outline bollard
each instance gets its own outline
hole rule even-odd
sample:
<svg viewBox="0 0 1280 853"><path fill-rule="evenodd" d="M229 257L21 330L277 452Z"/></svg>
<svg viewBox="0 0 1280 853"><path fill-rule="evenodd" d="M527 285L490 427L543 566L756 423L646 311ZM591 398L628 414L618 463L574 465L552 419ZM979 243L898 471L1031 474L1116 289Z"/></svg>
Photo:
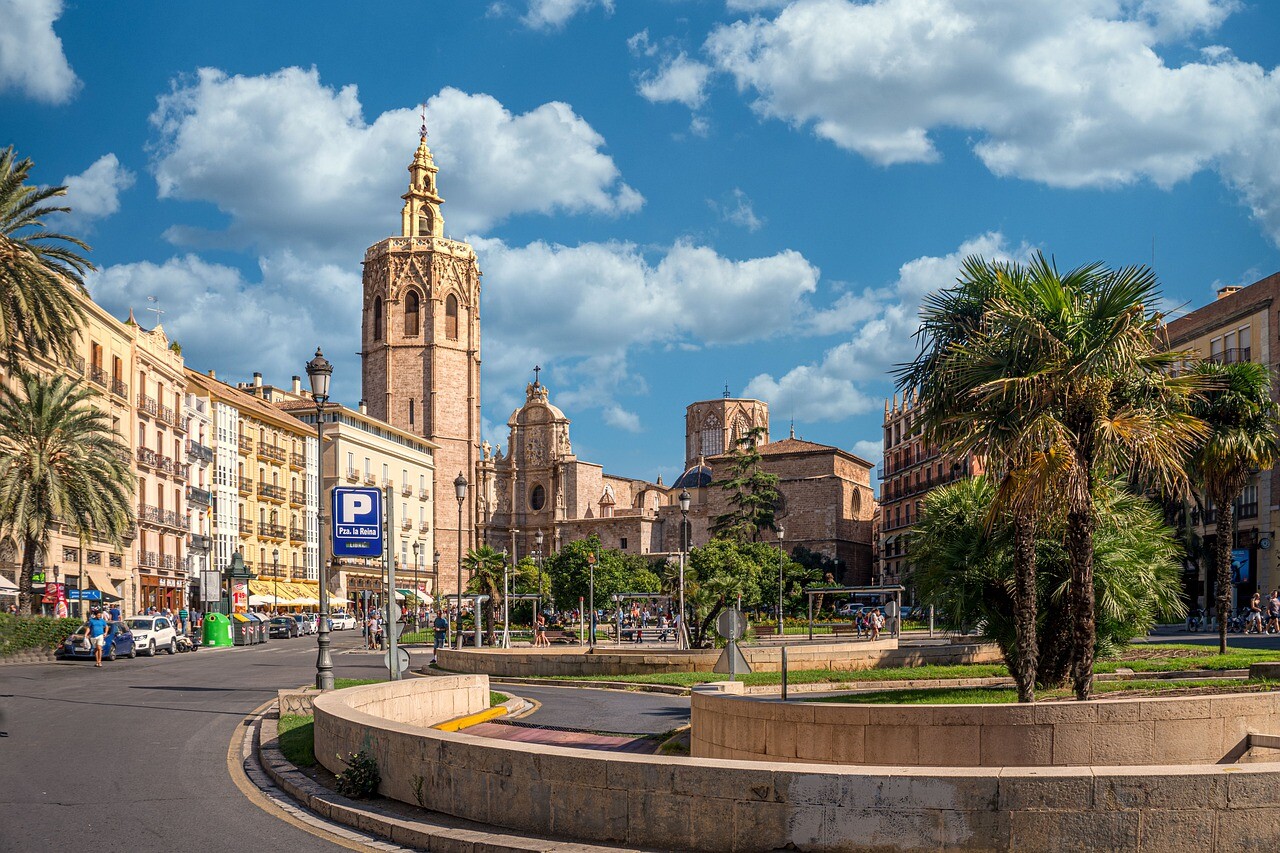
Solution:
<svg viewBox="0 0 1280 853"><path fill-rule="evenodd" d="M787 701L788 675L788 658L787 647L783 646L781 650L781 697L782 701Z"/></svg>

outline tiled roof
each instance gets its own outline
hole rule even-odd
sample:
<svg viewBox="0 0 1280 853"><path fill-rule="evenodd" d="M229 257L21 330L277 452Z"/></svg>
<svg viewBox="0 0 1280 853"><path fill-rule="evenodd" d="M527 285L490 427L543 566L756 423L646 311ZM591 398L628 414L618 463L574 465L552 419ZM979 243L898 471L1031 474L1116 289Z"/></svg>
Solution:
<svg viewBox="0 0 1280 853"><path fill-rule="evenodd" d="M239 390L224 382L187 368L186 373L188 382L199 387L215 399L223 401L246 413L277 426L309 435L314 432L312 427L265 401Z"/></svg>

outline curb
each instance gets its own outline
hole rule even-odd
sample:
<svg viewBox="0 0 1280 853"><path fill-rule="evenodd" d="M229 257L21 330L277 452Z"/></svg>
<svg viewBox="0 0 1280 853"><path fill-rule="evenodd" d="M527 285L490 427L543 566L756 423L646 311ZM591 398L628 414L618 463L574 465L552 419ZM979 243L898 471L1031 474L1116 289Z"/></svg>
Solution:
<svg viewBox="0 0 1280 853"><path fill-rule="evenodd" d="M562 841L509 834L501 828L470 828L461 820L439 816L460 825L450 826L427 819L412 820L386 813L376 802L358 803L340 795L309 778L288 761L278 747L278 721L269 713L258 717L245 737L254 739L256 756L262 769L281 791L300 805L322 818L414 849L458 853L586 853L624 850L633 848L609 847L574 841Z"/></svg>

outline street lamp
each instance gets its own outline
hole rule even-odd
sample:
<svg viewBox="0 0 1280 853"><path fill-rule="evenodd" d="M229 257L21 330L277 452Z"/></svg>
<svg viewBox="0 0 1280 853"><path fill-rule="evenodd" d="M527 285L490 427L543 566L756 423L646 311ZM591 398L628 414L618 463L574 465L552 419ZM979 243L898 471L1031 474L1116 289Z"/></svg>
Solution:
<svg viewBox="0 0 1280 853"><path fill-rule="evenodd" d="M322 355L321 349L317 347L315 357L306 364L306 372L311 384L312 396L317 412L316 426L317 436L317 493L319 498L317 509L317 531L318 583L320 607L317 644L318 648L316 686L321 690L332 690L334 686L333 663L330 651L330 641L329 608L325 561L323 555L324 538L322 533L323 509L323 409L329 398L329 388L334 366Z"/></svg>
<svg viewBox="0 0 1280 853"><path fill-rule="evenodd" d="M587 560L589 567L590 576L589 583L589 607L590 611L589 628L589 645L594 648L595 642L595 628L596 610L594 604L594 571L597 560L594 550L587 553Z"/></svg>
<svg viewBox="0 0 1280 853"><path fill-rule="evenodd" d="M778 634L780 639L784 637L783 620L783 607L784 571L783 567L785 551L783 543L785 532L784 527L780 525L777 528L777 532L779 544L779 587L778 610Z"/></svg>
<svg viewBox="0 0 1280 853"><path fill-rule="evenodd" d="M278 568L278 564L279 548L273 549L273 597L274 601L273 608L276 613L278 613L278 579L279 575Z"/></svg>
<svg viewBox="0 0 1280 853"><path fill-rule="evenodd" d="M504 622L502 648L510 648L509 621L509 578L515 574L517 558L517 536L520 530L513 528L511 532L512 545L510 567L510 575L508 571L508 565L504 558L503 616Z"/></svg>
<svg viewBox="0 0 1280 853"><path fill-rule="evenodd" d="M468 483L461 470L454 482L455 493L458 503L457 601L456 636L456 648L462 649L462 566L463 534L462 523L464 502L466 498ZM477 633L479 629L479 623L477 617Z"/></svg>
<svg viewBox="0 0 1280 853"><path fill-rule="evenodd" d="M678 498L681 514L681 549L679 569L679 617L678 642L679 648L688 648L688 638L686 622L685 601L685 582L684 578L686 557L688 548L688 513L691 501L691 497L686 488L682 490Z"/></svg>
<svg viewBox="0 0 1280 853"><path fill-rule="evenodd" d="M544 535L541 529L538 529L535 534L536 554L535 561L537 565L538 575L537 597L535 603L534 623L536 624L537 617L541 612L541 603L540 598L541 594L542 574L542 548L544 540Z"/></svg>
<svg viewBox="0 0 1280 853"><path fill-rule="evenodd" d="M419 567L420 559L420 543L415 540L412 544L412 548L414 555L414 583L413 592L416 600L414 605L413 618L414 629L417 630L418 614L421 600L420 589L418 582Z"/></svg>
<svg viewBox="0 0 1280 853"><path fill-rule="evenodd" d="M437 611L443 610L440 600L439 566L441 554L438 549L434 551L433 568L433 602Z"/></svg>

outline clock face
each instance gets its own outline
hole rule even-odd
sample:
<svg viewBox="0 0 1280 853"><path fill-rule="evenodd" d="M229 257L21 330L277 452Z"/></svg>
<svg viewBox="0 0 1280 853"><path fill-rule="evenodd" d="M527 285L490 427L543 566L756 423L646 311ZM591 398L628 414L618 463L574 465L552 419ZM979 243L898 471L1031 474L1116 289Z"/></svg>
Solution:
<svg viewBox="0 0 1280 853"><path fill-rule="evenodd" d="M1268 537L1262 537L1259 542L1259 547L1264 550L1269 550L1272 546L1272 540Z"/></svg>

